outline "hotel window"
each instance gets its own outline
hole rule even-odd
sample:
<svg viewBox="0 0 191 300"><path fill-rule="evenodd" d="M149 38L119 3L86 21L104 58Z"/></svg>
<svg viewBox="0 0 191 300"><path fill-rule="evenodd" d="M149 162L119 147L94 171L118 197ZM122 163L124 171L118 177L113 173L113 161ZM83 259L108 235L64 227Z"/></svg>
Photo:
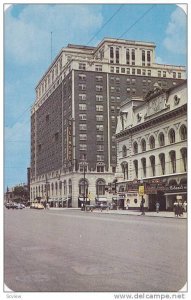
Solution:
<svg viewBox="0 0 191 300"><path fill-rule="evenodd" d="M81 100L85 101L86 99L86 94L79 94L79 100Z"/></svg>
<svg viewBox="0 0 191 300"><path fill-rule="evenodd" d="M181 79L181 73L178 73L178 79Z"/></svg>
<svg viewBox="0 0 191 300"><path fill-rule="evenodd" d="M104 128L103 125L96 125L97 132L98 131L103 131Z"/></svg>
<svg viewBox="0 0 191 300"><path fill-rule="evenodd" d="M104 166L97 166L97 172L104 172Z"/></svg>
<svg viewBox="0 0 191 300"><path fill-rule="evenodd" d="M136 79L134 78L133 77L131 81L133 85L136 83Z"/></svg>
<svg viewBox="0 0 191 300"><path fill-rule="evenodd" d="M165 155L166 154L163 153L159 154L159 158L160 162L162 175L165 175Z"/></svg>
<svg viewBox="0 0 191 300"><path fill-rule="evenodd" d="M121 68L121 73L125 73L125 68Z"/></svg>
<svg viewBox="0 0 191 300"><path fill-rule="evenodd" d="M116 92L119 93L120 93L120 87L116 87Z"/></svg>
<svg viewBox="0 0 191 300"><path fill-rule="evenodd" d="M86 90L86 84L79 84L79 90Z"/></svg>
<svg viewBox="0 0 191 300"><path fill-rule="evenodd" d="M79 114L79 119L82 120L87 120L87 115L85 114Z"/></svg>
<svg viewBox="0 0 191 300"><path fill-rule="evenodd" d="M136 88L132 88L132 94L136 94Z"/></svg>
<svg viewBox="0 0 191 300"><path fill-rule="evenodd" d="M144 86L147 85L147 81L144 79L143 78L142 82Z"/></svg>
<svg viewBox="0 0 191 300"><path fill-rule="evenodd" d="M141 69L137 69L137 75L141 75Z"/></svg>
<svg viewBox="0 0 191 300"><path fill-rule="evenodd" d="M96 105L96 111L103 111L103 105Z"/></svg>
<svg viewBox="0 0 191 300"><path fill-rule="evenodd" d="M145 76L146 74L146 70L144 68L142 71L142 75Z"/></svg>
<svg viewBox="0 0 191 300"><path fill-rule="evenodd" d="M159 135L159 144L160 146L164 146L165 144L165 138L163 133L161 132Z"/></svg>
<svg viewBox="0 0 191 300"><path fill-rule="evenodd" d="M86 64L84 63L79 63L79 69L82 70L86 70Z"/></svg>
<svg viewBox="0 0 191 300"><path fill-rule="evenodd" d="M116 79L116 84L120 84L120 78L118 77L114 78Z"/></svg>
<svg viewBox="0 0 191 300"><path fill-rule="evenodd" d="M110 63L114 63L114 48L112 47L110 47Z"/></svg>
<svg viewBox="0 0 191 300"><path fill-rule="evenodd" d="M96 115L96 121L99 121L97 122L102 121L104 120L103 115Z"/></svg>
<svg viewBox="0 0 191 300"><path fill-rule="evenodd" d="M175 133L174 129L170 129L169 134L169 140L170 144L175 143Z"/></svg>
<svg viewBox="0 0 191 300"><path fill-rule="evenodd" d="M127 68L126 70L126 74L129 75L130 75L130 68Z"/></svg>
<svg viewBox="0 0 191 300"><path fill-rule="evenodd" d="M136 69L132 68L132 75L135 75L135 70Z"/></svg>
<svg viewBox="0 0 191 300"><path fill-rule="evenodd" d="M176 78L176 72L173 72L173 78Z"/></svg>
<svg viewBox="0 0 191 300"><path fill-rule="evenodd" d="M96 140L99 141L104 141L104 136L99 134L97 135L96 136Z"/></svg>
<svg viewBox="0 0 191 300"><path fill-rule="evenodd" d="M79 146L79 150L84 151L88 150L87 149L87 145L85 144L80 144Z"/></svg>
<svg viewBox="0 0 191 300"><path fill-rule="evenodd" d="M126 64L129 65L130 65L130 54L129 49L126 49Z"/></svg>
<svg viewBox="0 0 191 300"><path fill-rule="evenodd" d="M176 173L176 152L172 150L172 151L169 152L170 159L172 171L172 173Z"/></svg>
<svg viewBox="0 0 191 300"><path fill-rule="evenodd" d="M86 75L84 74L79 74L78 78L79 76L79 80L86 80Z"/></svg>
<svg viewBox="0 0 191 300"><path fill-rule="evenodd" d="M86 110L87 109L86 104L79 104L79 110L82 111Z"/></svg>
<svg viewBox="0 0 191 300"><path fill-rule="evenodd" d="M119 48L116 48L116 53L115 51L116 59L116 63L119 64Z"/></svg>
<svg viewBox="0 0 191 300"><path fill-rule="evenodd" d="M158 71L158 77L161 77L161 71Z"/></svg>
<svg viewBox="0 0 191 300"><path fill-rule="evenodd" d="M97 161L104 161L104 155L100 155L100 154L95 157L97 157Z"/></svg>
<svg viewBox="0 0 191 300"><path fill-rule="evenodd" d="M101 95L96 95L96 101L102 102L103 100L103 96Z"/></svg>
<svg viewBox="0 0 191 300"><path fill-rule="evenodd" d="M113 96L111 96L111 102L115 102L115 97Z"/></svg>
<svg viewBox="0 0 191 300"><path fill-rule="evenodd" d="M145 66L145 50L142 50L142 66Z"/></svg>
<svg viewBox="0 0 191 300"><path fill-rule="evenodd" d="M114 83L114 81L115 77L111 76L110 78L110 82L113 83Z"/></svg>
<svg viewBox="0 0 191 300"><path fill-rule="evenodd" d="M115 87L113 86L111 86L110 90L111 88L111 92L115 92Z"/></svg>
<svg viewBox="0 0 191 300"><path fill-rule="evenodd" d="M82 140L85 141L87 140L87 134L80 134L79 137L82 142Z"/></svg>
<svg viewBox="0 0 191 300"><path fill-rule="evenodd" d="M99 82L103 81L103 76L96 76L96 81Z"/></svg>
<svg viewBox="0 0 191 300"><path fill-rule="evenodd" d="M87 129L87 124L79 124L79 130L86 131Z"/></svg>
<svg viewBox="0 0 191 300"><path fill-rule="evenodd" d="M102 71L102 65L95 65L95 71L99 71L97 72Z"/></svg>
<svg viewBox="0 0 191 300"><path fill-rule="evenodd" d="M115 123L115 116L111 116L111 121Z"/></svg>
<svg viewBox="0 0 191 300"><path fill-rule="evenodd" d="M151 70L147 70L147 75L150 76L151 76Z"/></svg>
<svg viewBox="0 0 191 300"><path fill-rule="evenodd" d="M166 71L163 71L163 77L166 77Z"/></svg>
<svg viewBox="0 0 191 300"><path fill-rule="evenodd" d="M141 160L143 172L143 176L146 177L146 158L142 158Z"/></svg>
<svg viewBox="0 0 191 300"><path fill-rule="evenodd" d="M155 147L155 139L152 135L149 140L150 148L150 149L154 149Z"/></svg>
<svg viewBox="0 0 191 300"><path fill-rule="evenodd" d="M116 73L119 73L119 67L116 67Z"/></svg>
<svg viewBox="0 0 191 300"><path fill-rule="evenodd" d="M128 79L126 80L128 85L130 84L130 78L126 78Z"/></svg>
<svg viewBox="0 0 191 300"><path fill-rule="evenodd" d="M152 176L155 176L155 156L150 156L150 162L151 166Z"/></svg>
<svg viewBox="0 0 191 300"><path fill-rule="evenodd" d="M110 72L113 73L114 73L114 67L110 67Z"/></svg>
<svg viewBox="0 0 191 300"><path fill-rule="evenodd" d="M115 110L115 106L112 105L111 108L111 112L113 112L114 114Z"/></svg>
<svg viewBox="0 0 191 300"><path fill-rule="evenodd" d="M104 145L97 145L97 151L99 152L100 151L104 151Z"/></svg>
<svg viewBox="0 0 191 300"><path fill-rule="evenodd" d="M96 85L96 91L103 91L103 86L99 85Z"/></svg>
<svg viewBox="0 0 191 300"><path fill-rule="evenodd" d="M183 124L180 128L180 136L181 140L187 140L187 127L184 125Z"/></svg>
<svg viewBox="0 0 191 300"><path fill-rule="evenodd" d="M151 56L150 51L147 51L147 65L150 66L151 60Z"/></svg>
<svg viewBox="0 0 191 300"><path fill-rule="evenodd" d="M130 88L127 88L127 92L129 95L130 91Z"/></svg>

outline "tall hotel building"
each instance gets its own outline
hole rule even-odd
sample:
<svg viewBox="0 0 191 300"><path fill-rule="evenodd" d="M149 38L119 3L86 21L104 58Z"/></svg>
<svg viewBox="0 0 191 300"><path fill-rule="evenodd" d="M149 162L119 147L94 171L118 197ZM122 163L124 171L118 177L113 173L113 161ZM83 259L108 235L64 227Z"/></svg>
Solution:
<svg viewBox="0 0 191 300"><path fill-rule="evenodd" d="M186 78L185 67L159 64L155 63L155 43L104 38L97 47L82 46L69 44L66 48L62 49L38 83L36 87L36 99L31 111L31 170L30 197L32 201L38 197L49 200L52 205L79 207L85 191L87 197L94 200L97 196L106 198L105 185L114 181L117 162L115 134L116 130L116 125L121 103L128 98L134 99L146 96L156 83L161 87L166 89L179 84Z"/></svg>

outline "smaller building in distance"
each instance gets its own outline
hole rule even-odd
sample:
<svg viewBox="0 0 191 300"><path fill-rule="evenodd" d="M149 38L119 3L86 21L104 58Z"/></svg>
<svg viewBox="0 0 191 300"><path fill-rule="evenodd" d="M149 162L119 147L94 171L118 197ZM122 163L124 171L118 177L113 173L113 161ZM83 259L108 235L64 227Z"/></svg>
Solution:
<svg viewBox="0 0 191 300"><path fill-rule="evenodd" d="M173 210L174 201L187 201L187 80L175 87L165 90L157 85L154 86L154 89L147 94L144 100L139 98L132 98L121 105L116 132L117 150L117 168L116 177L118 194L124 194L124 206L135 209L139 209L143 197L145 201L145 208L151 211L156 210L156 203L159 202L160 206L160 210Z"/></svg>

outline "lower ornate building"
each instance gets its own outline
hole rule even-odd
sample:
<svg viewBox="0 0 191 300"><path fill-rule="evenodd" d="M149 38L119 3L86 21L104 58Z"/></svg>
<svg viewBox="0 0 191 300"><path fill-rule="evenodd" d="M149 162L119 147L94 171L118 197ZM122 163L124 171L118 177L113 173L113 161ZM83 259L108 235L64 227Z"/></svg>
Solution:
<svg viewBox="0 0 191 300"><path fill-rule="evenodd" d="M172 210L174 202L178 200L187 201L187 83L186 81L177 86L166 90L162 89L157 85L154 86L154 90L148 93L144 99L135 98L124 102L121 106L116 133L117 147L117 166L116 177L118 194L124 194L124 205L131 209L140 208L141 201L144 197L145 208L149 210L155 210L156 201L160 203L160 210Z"/></svg>

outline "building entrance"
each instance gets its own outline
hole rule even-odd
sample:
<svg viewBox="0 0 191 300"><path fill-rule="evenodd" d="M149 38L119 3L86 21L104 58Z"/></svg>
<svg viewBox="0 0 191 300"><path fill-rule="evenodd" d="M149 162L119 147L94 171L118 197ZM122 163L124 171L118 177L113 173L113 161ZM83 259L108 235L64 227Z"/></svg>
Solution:
<svg viewBox="0 0 191 300"><path fill-rule="evenodd" d="M149 197L149 203L148 210L151 211L156 211L156 202L160 202L158 203L160 204L159 211L165 211L166 209L166 199L163 192L157 192L157 194L150 194Z"/></svg>

